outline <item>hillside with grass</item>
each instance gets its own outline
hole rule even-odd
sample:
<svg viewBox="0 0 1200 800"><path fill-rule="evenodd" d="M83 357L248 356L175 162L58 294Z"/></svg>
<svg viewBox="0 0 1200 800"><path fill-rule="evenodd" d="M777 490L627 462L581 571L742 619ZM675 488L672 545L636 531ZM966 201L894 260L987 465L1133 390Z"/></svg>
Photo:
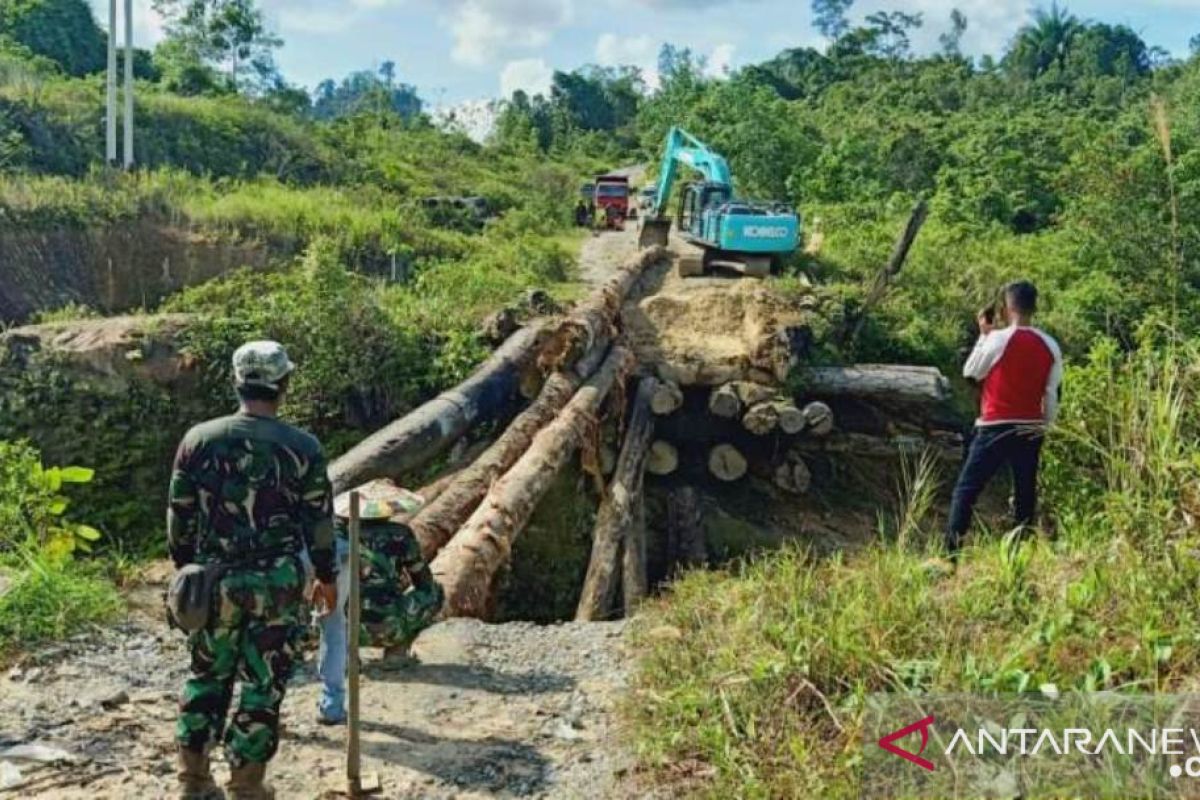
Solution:
<svg viewBox="0 0 1200 800"><path fill-rule="evenodd" d="M792 204L802 216L807 246L786 260L772 286L813 308L805 366L868 363L929 365L955 376L976 335L974 318L1008 280L1032 279L1042 292L1041 325L1062 343L1067 362L1063 408L1044 457L1038 537L1020 538L1006 530L1003 486L955 571L937 561L952 466L918 454L878 478L887 490L854 500L874 520L869 544L841 549L806 540L677 575L632 621L636 673L625 707L646 790L709 797L855 797L864 699L871 692L1192 691L1200 657L1194 606L1200 500L1200 54L1173 58L1118 23L1080 19L1058 5L1043 9L997 57L964 57L958 21L935 54L913 51L920 15L881 11L859 26L830 23L824 47L787 49L771 59L716 78L690 50L664 45L653 90L635 67L556 72L548 95L516 94L496 104L496 125L483 143L427 115L415 90L386 69L328 81L311 94L287 83L270 62L271 40L259 22L253 60L195 50L182 35L138 55L137 169L126 173L103 165L103 36L84 3L32 0L0 15L0 322L17 329L0 358L0 663L120 613L122 590L147 560L163 556L161 523L169 460L180 435L197 420L229 410L229 355L246 339L278 338L302 366L284 411L337 454L471 374L497 344L482 323L501 308L524 315L531 291L565 303L583 293L577 263L585 234L571 226L580 183L605 169L640 163L656 173L666 131L680 125L729 157L740 195ZM31 344L25 323L69 326L106 319L145 346L102 378ZM920 200L931 213L906 263L880 296L871 292L897 232ZM565 482L552 493L542 520L591 523L591 511ZM189 366L187 383L129 379L154 370L152 351ZM955 381L957 423L969 427L974 399L963 381ZM545 576L556 595L569 594L575 574ZM482 197L485 215L441 201ZM440 463L405 479L416 485L439 474ZM572 561L552 548L536 564Z"/></svg>

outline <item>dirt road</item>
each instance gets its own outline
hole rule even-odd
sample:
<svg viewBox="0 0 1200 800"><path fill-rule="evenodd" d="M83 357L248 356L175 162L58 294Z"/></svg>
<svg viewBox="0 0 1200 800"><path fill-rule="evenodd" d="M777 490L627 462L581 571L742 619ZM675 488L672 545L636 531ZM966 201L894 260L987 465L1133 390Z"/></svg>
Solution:
<svg viewBox="0 0 1200 800"><path fill-rule="evenodd" d="M627 796L618 787L630 763L617 738L611 713L628 677L620 623L537 626L526 624L487 625L476 621L456 620L436 625L421 636L415 649L422 663L406 669L385 672L377 662L377 651L364 650L363 709L364 770L381 776L384 798L487 798L496 797L597 798ZM0 750L20 743L62 748L75 763L43 766L17 762L22 780L0 796L72 798L165 797L174 789L172 730L177 692L187 673L183 636L157 619L157 588L141 589L127 621L36 652L0 678ZM344 785L344 727L326 728L314 723L319 688L310 665L301 670L285 702L283 742L270 774L281 798L316 798ZM218 780L224 780L228 769L217 763Z"/></svg>

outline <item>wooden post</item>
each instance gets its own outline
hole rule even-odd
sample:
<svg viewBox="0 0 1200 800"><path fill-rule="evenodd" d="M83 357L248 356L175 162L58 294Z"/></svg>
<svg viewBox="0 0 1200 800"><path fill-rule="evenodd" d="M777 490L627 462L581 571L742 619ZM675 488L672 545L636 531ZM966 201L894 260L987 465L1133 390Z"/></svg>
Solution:
<svg viewBox="0 0 1200 800"><path fill-rule="evenodd" d="M348 790L350 797L362 796L361 752L360 747L360 613L361 608L360 589L360 494L354 490L350 496L349 542L350 546L349 559L350 581L348 619L348 685L349 703L347 749L347 772Z"/></svg>

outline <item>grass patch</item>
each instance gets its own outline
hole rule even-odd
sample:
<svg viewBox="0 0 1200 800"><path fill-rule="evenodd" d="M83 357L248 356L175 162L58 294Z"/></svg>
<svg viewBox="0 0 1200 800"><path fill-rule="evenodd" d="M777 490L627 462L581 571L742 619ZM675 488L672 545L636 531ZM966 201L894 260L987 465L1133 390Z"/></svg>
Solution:
<svg viewBox="0 0 1200 800"><path fill-rule="evenodd" d="M57 565L36 562L21 571L0 572L4 579L11 582L8 589L0 598L0 661L43 641L65 638L92 625L112 619L124 606L117 588L97 564L70 562Z"/></svg>
<svg viewBox="0 0 1200 800"><path fill-rule="evenodd" d="M1186 691L1200 665L1200 623L1192 612L1200 567L1194 554L1199 538L1191 522L1200 511L1200 457L1195 450L1200 358L1195 350L1166 344L1125 358L1101 345L1086 365L1067 371L1069 392L1061 428L1052 439L1045 476L1050 535L1023 541L1012 535L980 533L953 575L928 567L927 558L937 552L937 533L928 525L929 475L919 467L902 479L897 506L881 516L881 541L859 552L821 560L798 548L767 556L725 573L691 573L645 613L635 628L635 651L641 653L639 675L628 713L637 731L640 755L656 780L702 797L856 797L862 699L872 692L1022 692L1053 684L1061 690Z"/></svg>

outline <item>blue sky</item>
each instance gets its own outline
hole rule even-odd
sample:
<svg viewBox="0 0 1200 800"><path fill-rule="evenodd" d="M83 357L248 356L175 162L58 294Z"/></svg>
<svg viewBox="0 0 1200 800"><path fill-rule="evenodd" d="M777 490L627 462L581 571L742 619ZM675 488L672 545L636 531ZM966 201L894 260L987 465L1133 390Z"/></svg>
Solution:
<svg viewBox="0 0 1200 800"><path fill-rule="evenodd" d="M499 96L519 87L534 91L547 87L552 69L569 69L588 63L639 65L651 71L663 41L688 46L707 57L713 72L765 59L787 47L821 43L811 24L808 0L260 0L270 24L286 41L277 59L288 80L311 88L322 79L394 60L399 77L418 86L423 97L434 106ZM857 0L851 12L856 19L880 9L922 12L926 23L916 39L922 48L932 48L956 6L970 21L963 48L974 55L999 52L1030 13L1030 0ZM1067 7L1079 17L1129 25L1151 43L1183 56L1190 36L1200 33L1200 0L1068 0ZM138 46L152 46L161 35L161 23L149 8L151 0L135 0L135 28ZM102 25L106 25L108 0L92 0Z"/></svg>

